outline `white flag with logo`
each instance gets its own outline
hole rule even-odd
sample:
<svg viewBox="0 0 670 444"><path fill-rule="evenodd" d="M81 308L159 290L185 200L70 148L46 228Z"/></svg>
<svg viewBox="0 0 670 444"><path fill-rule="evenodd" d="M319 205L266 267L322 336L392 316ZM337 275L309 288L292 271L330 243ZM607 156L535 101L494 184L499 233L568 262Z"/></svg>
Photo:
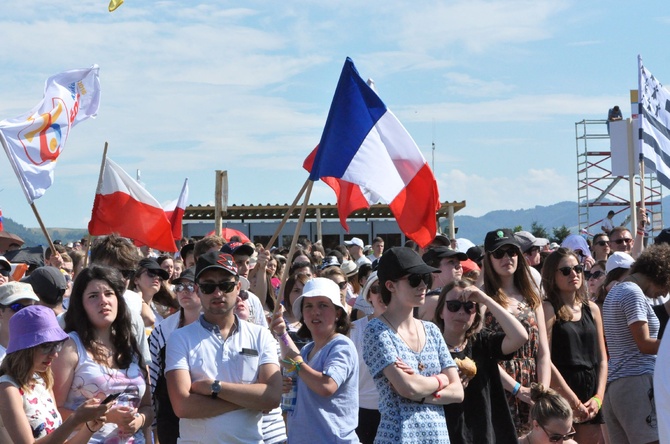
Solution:
<svg viewBox="0 0 670 444"><path fill-rule="evenodd" d="M639 107L640 129L639 134L640 152L643 157L645 165L655 171L658 181L666 187L670 189L670 93L643 65L641 59L638 55L639 67Z"/></svg>
<svg viewBox="0 0 670 444"><path fill-rule="evenodd" d="M30 203L42 196L53 183L55 165L69 136L71 129L78 123L90 117L95 117L99 107L100 96L99 67L93 64L92 68L72 70L54 75L46 80L44 97L38 105L27 113L16 118L0 121L0 138L14 170Z"/></svg>

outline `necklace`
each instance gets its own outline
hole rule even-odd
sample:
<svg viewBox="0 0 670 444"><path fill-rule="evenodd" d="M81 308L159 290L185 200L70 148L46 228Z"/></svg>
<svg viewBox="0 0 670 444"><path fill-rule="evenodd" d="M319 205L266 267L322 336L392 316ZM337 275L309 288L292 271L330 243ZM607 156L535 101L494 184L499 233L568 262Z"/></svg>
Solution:
<svg viewBox="0 0 670 444"><path fill-rule="evenodd" d="M411 351L417 355L417 359L418 363L417 367L420 372L424 370L426 366L422 361L421 357L423 349L419 335L418 328L416 321L412 318L415 327L416 335L418 343L418 351L416 351L412 348L408 342L398 331L383 313L380 317L383 317L386 322L391 328L401 339L408 347Z"/></svg>
<svg viewBox="0 0 670 444"><path fill-rule="evenodd" d="M456 353L461 352L464 350L467 344L467 339L465 339L462 343L457 346L453 346L449 344L447 344L450 351L452 351Z"/></svg>

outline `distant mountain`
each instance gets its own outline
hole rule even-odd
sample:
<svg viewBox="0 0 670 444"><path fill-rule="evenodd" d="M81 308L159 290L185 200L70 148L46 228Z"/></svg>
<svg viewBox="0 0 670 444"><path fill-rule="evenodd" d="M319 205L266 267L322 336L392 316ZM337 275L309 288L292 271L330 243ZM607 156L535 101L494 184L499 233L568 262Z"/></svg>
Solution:
<svg viewBox="0 0 670 444"><path fill-rule="evenodd" d="M30 246L47 245L47 241L40 228L27 228L20 224L13 221L11 218L3 217L3 222L4 230L17 235L23 239L26 247ZM87 229L53 228L46 228L53 241L59 240L64 244L79 240L87 235Z"/></svg>
<svg viewBox="0 0 670 444"><path fill-rule="evenodd" d="M477 244L482 244L486 233L498 228L513 228L520 225L524 230L530 231L532 223L536 222L545 228L551 236L553 229L564 225L576 234L578 230L578 207L576 202L566 201L547 206L537 206L530 209L493 211L479 217L455 215L455 223L458 228L457 238L466 238ZM26 241L26 246L46 245L46 240L39 228L27 228L13 221L9 218L4 218L4 224L5 230L18 235ZM53 240L60 240L64 243L76 241L87 235L87 229L49 228L48 230ZM592 222L604 218L610 208L606 207L591 208L590 215ZM670 227L670 195L662 199L664 210L664 223ZM623 217L619 216L614 219L615 224L623 224ZM599 232L599 228L591 231Z"/></svg>

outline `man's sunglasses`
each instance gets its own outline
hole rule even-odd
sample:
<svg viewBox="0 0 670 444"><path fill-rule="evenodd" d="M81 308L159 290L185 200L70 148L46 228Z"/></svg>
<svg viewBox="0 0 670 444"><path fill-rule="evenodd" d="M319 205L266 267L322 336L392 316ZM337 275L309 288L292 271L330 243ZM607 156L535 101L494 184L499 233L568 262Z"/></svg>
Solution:
<svg viewBox="0 0 670 444"><path fill-rule="evenodd" d="M564 276L569 276L573 269L576 274L581 274L584 270L582 266L580 265L575 265L574 267L570 267L568 266L559 268L558 271L560 271L563 275Z"/></svg>
<svg viewBox="0 0 670 444"><path fill-rule="evenodd" d="M186 290L189 292L193 292L195 288L196 287L192 284L176 284L174 288L176 292L181 292L185 290Z"/></svg>
<svg viewBox="0 0 670 444"><path fill-rule="evenodd" d="M624 242L628 244L629 243L631 243L635 240L631 238L619 238L621 239L611 240L609 241L612 242L613 242L619 245L623 244Z"/></svg>
<svg viewBox="0 0 670 444"><path fill-rule="evenodd" d="M415 288L419 286L423 282L426 286L430 285L432 277L430 273L425 274L411 274L407 276L399 279L407 279L410 287Z"/></svg>
<svg viewBox="0 0 670 444"><path fill-rule="evenodd" d="M446 302L447 310L453 313L457 313L462 307L466 314L472 314L476 307L476 305L473 301L469 301L463 302L459 300L450 300Z"/></svg>
<svg viewBox="0 0 670 444"><path fill-rule="evenodd" d="M517 249L513 248L510 248L506 249L498 249L490 253L496 259L501 259L506 255L510 258L514 258L518 256L518 252Z"/></svg>
<svg viewBox="0 0 670 444"><path fill-rule="evenodd" d="M552 434L548 433L544 427L544 426L540 425L540 426L547 436L550 442L556 442L568 440L573 439L576 434L574 427L571 427L571 429L568 433L564 435L556 434Z"/></svg>
<svg viewBox="0 0 670 444"><path fill-rule="evenodd" d="M207 295L211 294L216 291L217 287L220 290L225 293L229 293L233 291L237 285L237 281L223 281L225 282L213 283L198 283L199 288L202 293Z"/></svg>

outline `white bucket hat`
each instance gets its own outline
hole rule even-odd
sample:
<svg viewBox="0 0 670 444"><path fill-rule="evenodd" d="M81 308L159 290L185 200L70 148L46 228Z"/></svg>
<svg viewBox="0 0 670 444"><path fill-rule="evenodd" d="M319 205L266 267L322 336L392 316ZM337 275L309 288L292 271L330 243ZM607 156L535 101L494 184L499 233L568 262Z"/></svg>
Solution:
<svg viewBox="0 0 670 444"><path fill-rule="evenodd" d="M330 279L318 277L312 279L305 284L302 295L297 298L293 303L293 313L296 319L301 319L302 314L301 310L302 300L305 298L310 298L323 296L328 298L337 307L345 309L341 302L340 289L336 283Z"/></svg>

